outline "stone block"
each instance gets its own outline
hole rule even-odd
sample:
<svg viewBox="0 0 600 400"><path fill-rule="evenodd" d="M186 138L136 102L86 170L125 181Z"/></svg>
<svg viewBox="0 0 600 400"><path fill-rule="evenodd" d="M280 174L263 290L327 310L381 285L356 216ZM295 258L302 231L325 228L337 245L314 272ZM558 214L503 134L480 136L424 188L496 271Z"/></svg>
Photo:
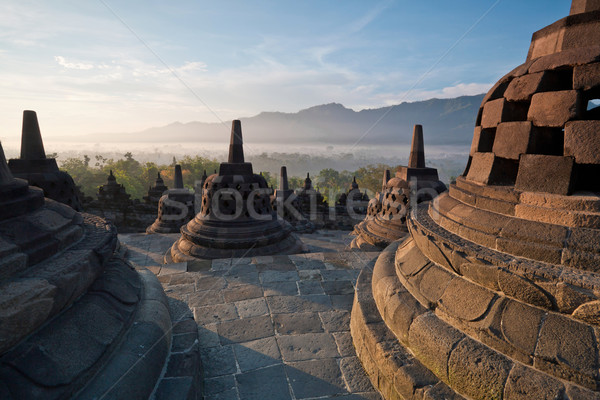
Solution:
<svg viewBox="0 0 600 400"><path fill-rule="evenodd" d="M267 396L273 398L285 400L292 399L288 385L285 371L283 365L272 366L236 375L236 379L239 393L239 398L250 400L263 400Z"/></svg>
<svg viewBox="0 0 600 400"><path fill-rule="evenodd" d="M213 377L231 374L235 373L237 370L233 349L229 346L222 347L218 346L219 347L205 348L201 349L200 355L204 369L204 377Z"/></svg>
<svg viewBox="0 0 600 400"><path fill-rule="evenodd" d="M341 371L335 359L325 359L323 360L314 360L298 362L287 364L285 368L296 399L304 399L320 397L337 397L336 395L347 393ZM270 396L274 399L280 397ZM263 397L260 398L265 399L263 390Z"/></svg>
<svg viewBox="0 0 600 400"><path fill-rule="evenodd" d="M478 152L491 152L494 142L495 133L493 129L483 129L480 125L474 128L474 133L470 153L471 156Z"/></svg>
<svg viewBox="0 0 600 400"><path fill-rule="evenodd" d="M316 312L327 311L332 308L330 296L324 295L302 295L300 296L272 296L267 298L267 302L269 306L271 313L287 313L310 312Z"/></svg>
<svg viewBox="0 0 600 400"><path fill-rule="evenodd" d="M519 109L512 104L508 102L503 98L489 101L484 105L482 116L481 125L482 129L495 128L499 123L524 119L522 118L523 114Z"/></svg>
<svg viewBox="0 0 600 400"><path fill-rule="evenodd" d="M440 305L444 311L452 316L468 321L474 321L482 317L488 310L490 306L495 299L495 294L491 291L461 278L455 278L450 282L443 295L440 301Z"/></svg>
<svg viewBox="0 0 600 400"><path fill-rule="evenodd" d="M234 345L233 346L236 359L242 373L248 371L281 363L281 355L276 341L274 337L270 337ZM210 368L210 366L206 364L205 368Z"/></svg>
<svg viewBox="0 0 600 400"><path fill-rule="evenodd" d="M596 88L600 82L600 63L591 63L593 64L578 65L574 67L573 74L573 89L578 90L588 90Z"/></svg>
<svg viewBox="0 0 600 400"><path fill-rule="evenodd" d="M599 137L600 131L600 121L588 120L590 121L572 121L567 123L565 127L564 140L564 156L573 156L577 164L600 164L600 141Z"/></svg>
<svg viewBox="0 0 600 400"><path fill-rule="evenodd" d="M581 385L595 389L597 384L598 366L596 352L589 349L596 349L596 342L593 331L590 326L555 313L549 313L542 326L535 352L534 367L551 374L577 383Z"/></svg>
<svg viewBox="0 0 600 400"><path fill-rule="evenodd" d="M511 272L500 270L499 272L498 283L501 291L502 291L507 295L522 301L528 304L530 304L547 309L552 309L552 303L544 291L532 282L522 277Z"/></svg>
<svg viewBox="0 0 600 400"><path fill-rule="evenodd" d="M518 160L520 155L530 152L532 135L532 123L529 121L521 121L517 122L510 122L502 123L498 125L492 151L497 157Z"/></svg>
<svg viewBox="0 0 600 400"><path fill-rule="evenodd" d="M527 306L519 302L509 300L506 305L502 313L502 318L501 329L505 340L525 355L532 356L536 346L539 331L544 312L538 308Z"/></svg>
<svg viewBox="0 0 600 400"><path fill-rule="evenodd" d="M235 303L238 314L241 318L245 318L263 315L268 314L269 312L266 302L264 298L257 298L255 299L242 300Z"/></svg>
<svg viewBox="0 0 600 400"><path fill-rule="evenodd" d="M505 391L505 399L510 400L527 400L531 399L550 400L561 399L564 391L564 386L559 380L554 379L547 375L526 367L519 365L515 365L509 375Z"/></svg>
<svg viewBox="0 0 600 400"><path fill-rule="evenodd" d="M553 71L544 71L536 73L524 75L516 78L512 80L505 91L504 96L508 101L528 101L536 93L540 93L555 87L555 79L553 79Z"/></svg>
<svg viewBox="0 0 600 400"><path fill-rule="evenodd" d="M462 394L473 398L502 400L506 381L513 364L509 359L486 346L470 338L465 338L456 347L452 352L448 361L448 373L450 386Z"/></svg>
<svg viewBox="0 0 600 400"><path fill-rule="evenodd" d="M287 335L309 333L323 332L321 321L318 314L313 312L297 312L299 313L287 314L275 314L272 316L275 329L279 335Z"/></svg>
<svg viewBox="0 0 600 400"><path fill-rule="evenodd" d="M572 187L572 180L574 161L574 157L566 157L545 155L525 154L520 157L518 172L515 187L518 190L522 191L545 192L563 195L567 195L571 193Z"/></svg>
<svg viewBox="0 0 600 400"><path fill-rule="evenodd" d="M425 313L416 318L411 325L409 333L409 347L419 358L422 363L436 375L444 380L448 380L448 360L452 351L458 342L462 340L465 336L461 333L436 317L433 313Z"/></svg>
<svg viewBox="0 0 600 400"><path fill-rule="evenodd" d="M332 335L328 333L305 333L307 334L283 335L276 338L283 356L283 358L286 362L339 357L336 344Z"/></svg>
<svg viewBox="0 0 600 400"><path fill-rule="evenodd" d="M340 368L344 378L348 386L348 390L352 393L359 392L365 392L372 391L373 388L369 380L362 367L360 360L356 357L349 357L340 359Z"/></svg>
<svg viewBox="0 0 600 400"><path fill-rule="evenodd" d="M323 326L327 332L335 332L348 331L350 323L350 314L348 311L340 310L332 310L334 311L323 312L319 313Z"/></svg>
<svg viewBox="0 0 600 400"><path fill-rule="evenodd" d="M472 158L472 161L467 175L467 179L473 181L484 184L509 184L513 182L516 175L514 161L504 159L497 157L492 153L475 153Z"/></svg>
<svg viewBox="0 0 600 400"><path fill-rule="evenodd" d="M527 119L533 122L534 126L545 127L555 127L560 128L564 126L566 122L580 117L583 113L584 103L579 92L574 90L559 91L538 93L533 95L530 107L528 112Z"/></svg>
<svg viewBox="0 0 600 400"><path fill-rule="evenodd" d="M269 315L265 315L263 316L253 317L225 322L218 324L217 329L222 344L238 343L273 336L274 334L273 326Z"/></svg>

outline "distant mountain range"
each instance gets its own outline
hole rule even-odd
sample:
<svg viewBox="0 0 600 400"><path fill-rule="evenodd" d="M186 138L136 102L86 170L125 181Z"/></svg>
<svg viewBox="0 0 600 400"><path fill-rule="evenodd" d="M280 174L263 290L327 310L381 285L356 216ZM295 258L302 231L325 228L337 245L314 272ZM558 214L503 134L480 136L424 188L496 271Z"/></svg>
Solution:
<svg viewBox="0 0 600 400"><path fill-rule="evenodd" d="M361 144L410 144L413 124L423 125L426 142L431 145L467 145L471 142L476 116L484 95L472 96L464 96L448 99L434 99L409 103L405 102L394 106L356 111L349 109L338 103L333 103L316 106L294 113L272 112L263 112L253 117L241 118L245 142L264 143L306 144L311 143L334 144L353 144L360 140ZM230 121L226 121L225 124L196 122L181 123L177 122L161 127L155 127L136 133L102 134L103 141L111 142L217 142L229 137ZM89 135L89 141L97 141L100 135Z"/></svg>

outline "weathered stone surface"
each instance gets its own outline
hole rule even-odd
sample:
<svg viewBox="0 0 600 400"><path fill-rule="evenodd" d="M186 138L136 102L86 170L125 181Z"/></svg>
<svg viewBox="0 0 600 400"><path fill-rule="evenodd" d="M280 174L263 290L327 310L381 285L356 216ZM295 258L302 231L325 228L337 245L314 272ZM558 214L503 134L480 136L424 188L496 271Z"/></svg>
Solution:
<svg viewBox="0 0 600 400"><path fill-rule="evenodd" d="M449 358L448 363L448 377L450 385L464 395L471 396L475 398L496 399L502 399L506 381L513 364L506 358L500 355L484 345L469 338L465 338L455 348Z"/></svg>
<svg viewBox="0 0 600 400"><path fill-rule="evenodd" d="M593 121L573 121L569 122L565 125L564 144L564 155L574 157L576 163L581 164L600 164L600 141L598 141L597 136L600 129L600 121Z"/></svg>
<svg viewBox="0 0 600 400"><path fill-rule="evenodd" d="M591 327L554 313L549 313L542 326L535 352L534 366L542 371L546 371L556 376L571 380L585 386L595 388L598 371L597 358L596 353L589 350L596 348L596 341Z"/></svg>
<svg viewBox="0 0 600 400"><path fill-rule="evenodd" d="M524 119L524 110L519 103L514 103L508 102L503 98L489 101L484 105L482 116L481 125L482 129L491 128L495 128L499 123L504 122L516 121Z"/></svg>
<svg viewBox="0 0 600 400"><path fill-rule="evenodd" d="M252 341L233 345L233 349L239 366L241 371L244 372L281 363L281 355L276 341L274 337L267 338Z"/></svg>
<svg viewBox="0 0 600 400"><path fill-rule="evenodd" d="M218 332L221 338L220 339L222 344L238 343L268 337L274 335L273 326L269 315L263 315L265 316L252 317L224 322L218 325Z"/></svg>
<svg viewBox="0 0 600 400"><path fill-rule="evenodd" d="M318 314L313 312L297 312L299 313L285 314L273 314L273 321L275 329L279 335L287 335L309 333L324 332Z"/></svg>
<svg viewBox="0 0 600 400"><path fill-rule="evenodd" d="M281 350L284 361L298 361L314 359L330 358L339 356L333 336L328 333L305 333L307 334L287 335L277 337L277 341Z"/></svg>
<svg viewBox="0 0 600 400"><path fill-rule="evenodd" d="M251 400L260 400L264 399L267 393L274 398L285 400L286 399L292 399L286 380L286 376L283 365L276 365L269 367L255 370L241 374L236 376L240 398Z"/></svg>
<svg viewBox="0 0 600 400"><path fill-rule="evenodd" d="M567 157L543 155L526 154L521 156L518 175L515 185L516 189L523 191L545 192L566 195L570 194L572 186L572 176L574 161L573 157Z"/></svg>
<svg viewBox="0 0 600 400"><path fill-rule="evenodd" d="M429 369L436 375L444 380L448 380L448 360L452 351L456 344L464 338L464 335L440 320L433 313L427 313L421 315L414 320L410 328L409 335L409 344L410 348Z"/></svg>
<svg viewBox="0 0 600 400"><path fill-rule="evenodd" d="M267 302L272 313L286 313L307 312L312 311L314 312L327 311L331 308L331 304L330 296L324 295L302 295L293 297L287 296L272 296L267 298Z"/></svg>
<svg viewBox="0 0 600 400"><path fill-rule="evenodd" d="M451 281L440 300L440 304L446 312L453 316L469 321L473 321L482 317L487 311L492 303L495 299L495 294L491 291L469 282L463 279L458 278Z"/></svg>
<svg viewBox="0 0 600 400"><path fill-rule="evenodd" d="M349 331L350 313L346 311L336 310L319 313L324 329L328 332L332 332Z"/></svg>
<svg viewBox="0 0 600 400"><path fill-rule="evenodd" d="M531 282L515 274L501 270L499 272L498 281L499 287L505 294L530 304L546 308L551 308L552 304L547 295L537 286Z"/></svg>
<svg viewBox="0 0 600 400"><path fill-rule="evenodd" d="M504 398L508 400L527 400L531 399L550 400L561 400L564 392L564 387L561 382L537 371L516 364L511 371L507 381Z"/></svg>
<svg viewBox="0 0 600 400"><path fill-rule="evenodd" d="M286 371L290 381L294 394L297 399L304 399L341 394L346 392L342 375L339 367L336 361L332 359L314 360L298 362L286 365Z"/></svg>
<svg viewBox="0 0 600 400"><path fill-rule="evenodd" d="M474 153L471 164L467 175L467 179L480 183L487 184L501 184L513 182L514 178L512 170L510 166L510 160L507 160L497 157L492 153Z"/></svg>
<svg viewBox="0 0 600 400"><path fill-rule="evenodd" d="M600 80L600 63L590 63L592 64L578 65L574 67L573 74L573 88L577 90L588 90L596 88L599 84Z"/></svg>
<svg viewBox="0 0 600 400"><path fill-rule="evenodd" d="M544 312L537 308L527 306L515 301L509 301L505 306L502 315L502 321L501 328L505 339L513 346L526 355L532 356L535 349L542 320L544 316Z"/></svg>
<svg viewBox="0 0 600 400"><path fill-rule="evenodd" d="M600 323L600 300L589 302L581 305L576 309L574 311L572 316L576 318L591 324L595 324L596 325Z"/></svg>
<svg viewBox="0 0 600 400"><path fill-rule="evenodd" d="M563 127L567 121L577 118L582 115L583 111L582 99L578 91L571 90L561 91L538 93L534 94L532 98L531 105L529 109L527 119L532 121L534 125L544 127Z"/></svg>
<svg viewBox="0 0 600 400"><path fill-rule="evenodd" d="M533 94L550 90L556 83L552 76L552 72L548 71L543 71L518 77L512 80L505 91L504 96L508 101L525 101L530 100Z"/></svg>
<svg viewBox="0 0 600 400"><path fill-rule="evenodd" d="M474 134L470 151L471 156L478 152L491 152L494 144L494 140L495 136L493 130L485 129L487 130L482 129L480 126L476 126L474 132Z"/></svg>

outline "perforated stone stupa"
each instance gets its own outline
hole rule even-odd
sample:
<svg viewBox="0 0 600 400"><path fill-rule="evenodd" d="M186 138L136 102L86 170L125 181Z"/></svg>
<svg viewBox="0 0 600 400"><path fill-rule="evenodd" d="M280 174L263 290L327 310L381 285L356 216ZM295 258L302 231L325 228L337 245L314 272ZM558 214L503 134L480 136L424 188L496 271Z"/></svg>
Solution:
<svg viewBox="0 0 600 400"><path fill-rule="evenodd" d="M389 177L389 170L385 170L382 185L382 191L373 199L369 203L366 219L355 226L353 233L358 236L351 242L351 247L366 250L384 249L392 242L407 235L406 218L412 203L416 200L417 204L424 201L428 201L447 189L445 184L439 180L437 170L433 168L426 167L424 152L423 130L421 125L414 125L412 143L408 166L400 166L393 179Z"/></svg>
<svg viewBox="0 0 600 400"><path fill-rule="evenodd" d="M201 206L197 215L186 225L181 228L181 237L165 255L165 262L175 262L190 261L196 258L207 259L302 253L305 248L301 241L293 234L291 225L284 220L278 220L271 206L267 183L263 177L253 173L252 164L244 161L241 124L239 120L233 120L232 125L228 162L221 163L219 173L209 176L204 183Z"/></svg>
<svg viewBox="0 0 600 400"><path fill-rule="evenodd" d="M80 214L68 206L44 197L42 189L29 186L25 180L14 178L7 165L3 151L0 145L0 399L7 400L89 398L148 398L161 375L171 344L171 323L166 297L156 277L147 270L137 272L115 252L118 244L116 228L101 218L88 214Z"/></svg>
<svg viewBox="0 0 600 400"><path fill-rule="evenodd" d="M599 346L600 326L600 188L597 171L600 164L600 128L597 111L588 109L588 103L600 94L600 1L575 1L568 16L534 34L526 62L503 77L485 96L477 120L471 153L465 173L436 202L422 203L411 211L407 224L411 236L385 248L371 274L364 270L359 277L351 321L351 332L357 352L372 381L387 398L558 399L600 399Z"/></svg>
<svg viewBox="0 0 600 400"><path fill-rule="evenodd" d="M181 166L176 164L175 171L174 188L168 190L166 194L161 197L158 204L158 215L154 223L146 229L146 233L179 233L181 227L189 222L195 216L194 207L194 194L184 187Z"/></svg>
<svg viewBox="0 0 600 400"><path fill-rule="evenodd" d="M11 159L8 163L10 170L15 177L28 181L30 185L42 188L45 196L52 199L68 205L74 209L80 211L81 207L78 191L72 178L67 172L59 170L55 159L46 157L36 112L35 111L25 110L23 116L21 147L20 159Z"/></svg>

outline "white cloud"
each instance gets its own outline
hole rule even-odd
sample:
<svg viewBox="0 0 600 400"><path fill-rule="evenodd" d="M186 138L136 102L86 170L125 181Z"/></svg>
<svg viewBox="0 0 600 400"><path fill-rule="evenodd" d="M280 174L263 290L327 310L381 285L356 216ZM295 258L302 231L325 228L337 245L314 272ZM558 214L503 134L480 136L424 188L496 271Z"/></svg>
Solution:
<svg viewBox="0 0 600 400"><path fill-rule="evenodd" d="M54 58L57 62L60 65L66 68L71 69L85 70L89 70L94 68L93 64L67 62L65 58L61 56L55 56Z"/></svg>

